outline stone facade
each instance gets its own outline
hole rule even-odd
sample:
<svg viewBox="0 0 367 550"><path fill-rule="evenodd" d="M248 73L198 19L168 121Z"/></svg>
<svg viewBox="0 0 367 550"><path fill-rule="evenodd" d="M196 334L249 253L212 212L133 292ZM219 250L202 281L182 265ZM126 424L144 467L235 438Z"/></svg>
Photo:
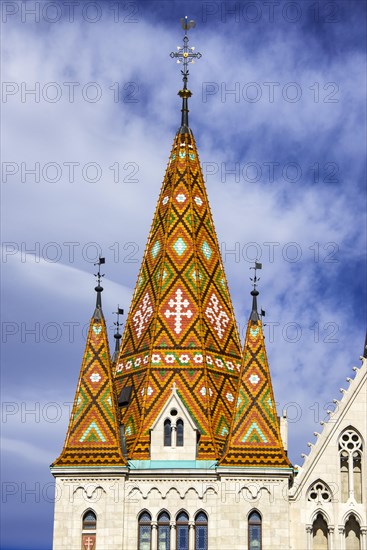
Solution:
<svg viewBox="0 0 367 550"><path fill-rule="evenodd" d="M131 461L128 467L52 468L56 480L56 496L54 535L54 550L79 550L88 547L88 538L83 539L83 515L91 509L96 515L96 529L89 532L97 537L90 550L159 550L167 547L157 545L159 513L168 512L170 537L169 550L178 550L176 516L183 511L187 512L188 524L180 527L188 536L188 550L195 550L200 547L196 537L198 513L205 512L207 519L207 550L272 549L310 550L314 549L343 550L367 550L367 470L366 453L367 405L366 359L363 357L361 368L357 369L348 390L342 390L342 396L328 422L324 425L303 465L293 477L292 469L266 468L230 468L218 467L215 462L196 461L193 457L195 430L174 391L152 430L152 461ZM182 453L179 447L173 448L174 456L162 445L164 419L174 407L187 427ZM261 517L261 546L249 545L249 515L255 509ZM139 540L139 517L146 510L150 518L148 526L150 546ZM341 453L349 444L351 452L341 465ZM349 460L349 471L344 471Z"/></svg>

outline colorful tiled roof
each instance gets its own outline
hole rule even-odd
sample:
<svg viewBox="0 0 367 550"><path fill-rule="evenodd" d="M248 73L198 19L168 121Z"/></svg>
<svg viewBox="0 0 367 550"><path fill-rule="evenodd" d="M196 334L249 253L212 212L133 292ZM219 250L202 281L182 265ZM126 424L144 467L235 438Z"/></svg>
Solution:
<svg viewBox="0 0 367 550"><path fill-rule="evenodd" d="M125 465L126 462L121 453L119 437L118 415L114 391L110 355L105 322L101 309L98 304L91 320L81 369L73 407L68 430L63 450L59 458L54 462L53 466Z"/></svg>
<svg viewBox="0 0 367 550"><path fill-rule="evenodd" d="M256 309L256 297L258 293L255 289L254 305L248 324L244 348L244 361L236 398L236 404L226 451L220 462L220 466L277 467L289 467L290 463L285 453L280 433L265 345L262 324Z"/></svg>
<svg viewBox="0 0 367 550"><path fill-rule="evenodd" d="M219 459L230 428L241 362L241 349L239 337L199 161L195 141L191 131L184 125L176 135L153 221L125 329L116 368L115 381L118 395L122 388L132 387L130 401L122 410L122 421L124 425L129 459L149 460L149 430L169 397L174 382L181 399L186 406L201 434L198 450L198 460Z"/></svg>

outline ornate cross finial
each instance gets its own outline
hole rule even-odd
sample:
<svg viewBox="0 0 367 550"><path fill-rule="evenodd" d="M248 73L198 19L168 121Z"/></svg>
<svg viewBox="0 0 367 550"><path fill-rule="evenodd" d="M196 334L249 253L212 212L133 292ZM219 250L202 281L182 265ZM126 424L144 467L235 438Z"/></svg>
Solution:
<svg viewBox="0 0 367 550"><path fill-rule="evenodd" d="M182 28L186 31L183 40L183 46L177 46L177 52L171 52L170 57L177 59L177 64L183 64L183 70L180 71L183 76L184 86L186 89L187 79L188 74L189 76L188 65L190 63L194 63L194 59L199 59L203 56L198 52L194 53L195 47L189 47L188 45L189 39L187 35L187 31L191 28L195 28L196 22L193 20L188 21L188 17L186 15L185 18L181 18L180 20ZM186 75L186 81L184 80Z"/></svg>
<svg viewBox="0 0 367 550"><path fill-rule="evenodd" d="M183 68L181 72L184 84L183 89L178 92L178 95L183 99L182 114L182 121L181 126L188 129L188 106L187 99L192 96L191 92L187 87L187 83L189 74L188 65L194 63L195 59L199 59L203 56L198 52L194 53L195 47L189 47L188 44L189 40L187 33L190 28L194 28L196 24L194 20L189 21L186 15L185 18L181 18L181 25L185 32L183 39L183 46L177 46L177 52L171 52L170 57L177 60L177 64L183 64Z"/></svg>

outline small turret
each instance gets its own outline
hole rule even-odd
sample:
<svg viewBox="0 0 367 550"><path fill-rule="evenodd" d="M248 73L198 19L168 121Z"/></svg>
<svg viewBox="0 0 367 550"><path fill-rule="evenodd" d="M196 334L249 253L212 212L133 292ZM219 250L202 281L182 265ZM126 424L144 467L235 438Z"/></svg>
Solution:
<svg viewBox="0 0 367 550"><path fill-rule="evenodd" d="M118 410L114 390L111 363L106 326L102 310L101 291L102 293L100 266L105 263L104 257L98 260L97 286L94 288L97 293L95 310L91 319L73 407L63 451L53 465L58 467L63 466L126 465L126 462L121 453L119 434Z"/></svg>

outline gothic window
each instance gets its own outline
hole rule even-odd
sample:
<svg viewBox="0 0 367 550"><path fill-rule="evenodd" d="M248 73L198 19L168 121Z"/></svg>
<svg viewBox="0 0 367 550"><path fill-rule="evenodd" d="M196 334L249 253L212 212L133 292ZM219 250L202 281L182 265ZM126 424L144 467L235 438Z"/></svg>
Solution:
<svg viewBox="0 0 367 550"><path fill-rule="evenodd" d="M184 445L184 424L182 420L180 419L178 419L176 425L176 436L177 440L176 445L179 447Z"/></svg>
<svg viewBox="0 0 367 550"><path fill-rule="evenodd" d="M328 531L327 524L325 520L321 514L318 514L313 523L312 529L313 543L313 550L328 550Z"/></svg>
<svg viewBox="0 0 367 550"><path fill-rule="evenodd" d="M358 502L362 502L362 482L361 463L363 447L361 437L352 427L348 427L341 435L339 442L340 465L341 487L341 494L342 502L346 502L349 498L353 498Z"/></svg>
<svg viewBox="0 0 367 550"><path fill-rule="evenodd" d="M172 430L171 421L168 419L167 418L164 422L164 446L171 446L172 444Z"/></svg>
<svg viewBox="0 0 367 550"><path fill-rule="evenodd" d="M95 550L96 538L96 527L97 521L96 514L92 510L88 510L83 514L82 525L82 550Z"/></svg>
<svg viewBox="0 0 367 550"><path fill-rule="evenodd" d="M170 550L170 517L167 512L162 512L158 517L158 534L157 532L158 540L158 550Z"/></svg>
<svg viewBox="0 0 367 550"><path fill-rule="evenodd" d="M138 543L138 550L151 550L151 515L145 511L140 514L139 519Z"/></svg>
<svg viewBox="0 0 367 550"><path fill-rule="evenodd" d="M261 550L262 546L261 517L257 510L250 513L248 520L248 546L249 550Z"/></svg>
<svg viewBox="0 0 367 550"><path fill-rule="evenodd" d="M340 465L341 487L341 502L347 502L349 494L349 467L348 452L343 450L340 454Z"/></svg>
<svg viewBox="0 0 367 550"><path fill-rule="evenodd" d="M346 550L361 550L360 533L360 527L354 515L350 515L348 520L345 525Z"/></svg>
<svg viewBox="0 0 367 550"><path fill-rule="evenodd" d="M189 518L186 512L180 512L176 519L176 528L177 542L176 546L177 550L188 550L189 546L189 523L188 525Z"/></svg>
<svg viewBox="0 0 367 550"><path fill-rule="evenodd" d="M96 517L95 513L91 510L89 510L84 514L83 519L83 530L96 530Z"/></svg>
<svg viewBox="0 0 367 550"><path fill-rule="evenodd" d="M309 490L308 497L308 501L314 502L318 504L330 502L332 497L331 492L328 486L323 482L323 481L319 480L314 483Z"/></svg>
<svg viewBox="0 0 367 550"><path fill-rule="evenodd" d="M203 512L199 512L195 518L195 550L208 550L208 520L206 514Z"/></svg>

